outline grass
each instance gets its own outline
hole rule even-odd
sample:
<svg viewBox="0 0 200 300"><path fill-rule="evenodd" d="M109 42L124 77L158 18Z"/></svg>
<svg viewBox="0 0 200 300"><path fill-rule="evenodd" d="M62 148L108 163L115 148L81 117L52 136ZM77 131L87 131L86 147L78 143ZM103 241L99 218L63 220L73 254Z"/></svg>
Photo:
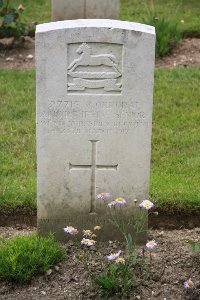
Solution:
<svg viewBox="0 0 200 300"><path fill-rule="evenodd" d="M151 6L152 2L154 3L155 9L158 13L159 17L163 16L168 17L177 22L178 22L180 30L184 32L190 32L199 33L200 31L199 19L200 11L200 0L178 0L167 0L169 1L161 0L146 0L142 1L134 0L121 0L120 19L138 22L142 22L147 12L148 7ZM15 0L11 0L11 5L17 7L21 1L25 6L24 16L23 14L23 20L28 22L35 21L39 23L43 23L51 21L51 0L22 0L24 1ZM183 19L184 23L181 22Z"/></svg>
<svg viewBox="0 0 200 300"><path fill-rule="evenodd" d="M55 241L53 235L50 235L46 238L40 236L35 233L29 235L20 235L13 237L10 239L1 239L0 244L0 279L13 281L21 283L25 283L30 281L34 275L45 272L51 267L60 261L64 258L64 251Z"/></svg>
<svg viewBox="0 0 200 300"><path fill-rule="evenodd" d="M0 71L0 80L1 84L0 88L1 102L1 108L0 117L1 125L0 129L1 133L0 164L1 183L0 192L0 205L2 205L14 207L22 205L26 205L30 207L35 207L36 191L36 185L35 142L35 83L34 72L22 72L9 70L11 71Z"/></svg>
<svg viewBox="0 0 200 300"><path fill-rule="evenodd" d="M178 68L174 69L156 69L155 84L153 126L151 177L150 197L155 200L159 208L167 208L175 211L182 209L192 210L200 206L200 158L199 154L200 144L200 125L199 121L200 115L199 99L200 89L199 83L200 79L200 68ZM35 75L34 71L0 70L1 120L1 141L0 165L1 169L0 204L1 209L15 208L19 206L36 207L36 174L35 151Z"/></svg>
<svg viewBox="0 0 200 300"><path fill-rule="evenodd" d="M158 17L166 17L178 23L178 26L181 31L186 33L191 32L195 33L199 35L200 33L200 25L199 21L200 9L200 0L178 0L180 1L174 0L167 0L169 1L161 0L146 0L142 1L134 0L121 0L121 7L120 18L123 20L142 22L147 14L147 12L152 5L153 4Z"/></svg>
<svg viewBox="0 0 200 300"><path fill-rule="evenodd" d="M198 83L200 79L200 68L188 68L186 69L178 68L169 70L161 69L156 72L155 85L154 110L153 121L153 139L151 181L151 193L152 199L156 199L159 207L171 209L195 209L197 206L200 207L200 188L199 184L200 180L200 158L199 154L200 144L200 134L199 136L200 125L199 121L200 117L200 103L199 99L200 87Z"/></svg>

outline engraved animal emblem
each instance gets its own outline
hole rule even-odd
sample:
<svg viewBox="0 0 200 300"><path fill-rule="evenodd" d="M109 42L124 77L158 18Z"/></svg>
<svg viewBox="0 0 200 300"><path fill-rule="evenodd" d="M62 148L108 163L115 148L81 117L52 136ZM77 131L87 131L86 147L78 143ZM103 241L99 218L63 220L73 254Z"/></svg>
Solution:
<svg viewBox="0 0 200 300"><path fill-rule="evenodd" d="M68 67L68 75L73 78L73 82L68 82L68 90L75 91L83 91L87 88L88 89L99 89L103 88L105 92L115 91L120 92L122 83L118 80L122 75L117 58L112 54L92 54L92 49L87 43L83 43L77 48L76 53L80 55L80 56L72 61Z"/></svg>
<svg viewBox="0 0 200 300"><path fill-rule="evenodd" d="M89 47L86 43L82 43L76 51L77 53L81 55L80 58L76 59L69 65L68 70L70 70L70 74L79 66L98 66L102 65L111 67L115 70L118 75L117 77L121 76L121 72L119 68L119 64L115 56L111 54L103 54L95 55L91 54L92 50L90 46Z"/></svg>

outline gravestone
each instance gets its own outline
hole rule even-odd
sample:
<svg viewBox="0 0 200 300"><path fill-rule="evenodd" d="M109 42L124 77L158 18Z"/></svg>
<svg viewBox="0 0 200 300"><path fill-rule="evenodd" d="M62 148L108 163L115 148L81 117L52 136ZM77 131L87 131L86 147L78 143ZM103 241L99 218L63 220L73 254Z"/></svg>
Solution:
<svg viewBox="0 0 200 300"><path fill-rule="evenodd" d="M109 239L114 238L114 231L110 234L111 226L107 220L107 209L95 195L101 192L108 192L117 197L121 196L127 200L126 214L133 214L135 197L141 202L147 197L149 185L152 115L152 104L154 69L155 35L153 27L141 24L112 20L73 20L38 25L36 30L37 130L37 181L38 229L40 233L45 234L50 231L54 232L59 240L66 239L63 228L69 225L87 229L97 224L103 224L102 236Z"/></svg>
<svg viewBox="0 0 200 300"><path fill-rule="evenodd" d="M77 19L87 19L91 18L108 19L118 19L119 11L119 0L52 0L52 21L68 20Z"/></svg>

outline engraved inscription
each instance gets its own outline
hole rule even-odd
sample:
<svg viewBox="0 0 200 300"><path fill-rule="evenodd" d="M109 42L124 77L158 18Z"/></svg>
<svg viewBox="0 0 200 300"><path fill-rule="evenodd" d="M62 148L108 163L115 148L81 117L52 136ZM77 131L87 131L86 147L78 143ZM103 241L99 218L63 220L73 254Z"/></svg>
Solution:
<svg viewBox="0 0 200 300"><path fill-rule="evenodd" d="M107 53L111 50L106 43L104 48L100 43L101 47L93 43L83 43L79 45L77 43L75 52L78 56L78 58L74 58L71 62L71 55L69 55L69 64L67 72L68 74L68 82L67 87L68 91L73 91L77 92L84 91L94 93L102 91L106 92L113 92L120 93L122 85L122 73L119 60L114 53ZM121 59L122 54L121 51L121 45L117 45L117 50L116 52ZM93 54L97 52L97 50L99 54Z"/></svg>
<svg viewBox="0 0 200 300"><path fill-rule="evenodd" d="M91 164L89 165L79 165L71 164L69 161L69 169L71 170L75 170L90 169L91 171L91 208L90 213L91 213L95 212L96 204L96 170L117 170L118 164L114 165L98 165L97 162L97 143L100 141L96 140L90 140L90 141L92 145L92 149Z"/></svg>
<svg viewBox="0 0 200 300"><path fill-rule="evenodd" d="M38 117L38 121L44 124L44 128L50 133L73 134L114 134L112 133L121 134L128 134L133 132L131 131L146 124L147 124L147 115L141 108L138 102L134 101L110 101L106 100L100 101L93 100L86 103L78 100L75 101L58 99L57 101L53 99L49 101L48 109L48 113L42 113Z"/></svg>

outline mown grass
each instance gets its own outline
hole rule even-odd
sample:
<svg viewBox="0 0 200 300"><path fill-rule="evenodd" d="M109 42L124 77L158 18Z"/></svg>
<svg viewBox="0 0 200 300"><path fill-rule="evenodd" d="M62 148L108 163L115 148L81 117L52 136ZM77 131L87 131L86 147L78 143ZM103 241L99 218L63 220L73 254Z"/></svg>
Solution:
<svg viewBox="0 0 200 300"><path fill-rule="evenodd" d="M190 32L200 32L199 18L200 12L200 0L167 0L169 1L161 0L146 0L142 1L134 0L121 0L120 19L138 22L142 22L147 13L147 11L153 2L156 12L158 13L158 17L164 16L169 18L178 22L179 28L183 31ZM22 1L16 0L12 0L10 5L17 7L21 1L25 6L25 10L23 16L23 20L29 22L34 20L39 23L43 23L51 21L51 0L24 0ZM184 23L181 22L183 19Z"/></svg>
<svg viewBox="0 0 200 300"><path fill-rule="evenodd" d="M151 170L151 197L156 200L159 207L171 209L195 209L196 206L200 207L200 157L199 153L200 145L200 97L199 99L200 91L199 81L200 79L200 68L178 68L169 70L161 69L157 70L155 80L154 112L153 117L152 161Z"/></svg>
<svg viewBox="0 0 200 300"><path fill-rule="evenodd" d="M200 206L200 157L199 153L200 145L200 106L200 102L199 98L200 90L200 68L179 68L175 69L156 69L155 80L152 151L151 180L150 197L155 200L159 208L167 208L173 210L185 209L192 210ZM1 119L1 138L0 142L1 146L0 161L1 184L0 189L0 209L13 208L23 205L33 208L36 208L36 174L35 151L35 75L34 71L0 70Z"/></svg>
<svg viewBox="0 0 200 300"><path fill-rule="evenodd" d="M0 153L1 184L0 191L0 205L6 205L15 207L26 203L28 206L35 207L36 191L35 153L35 83L34 72L29 72L6 70L0 70L0 92L1 110L0 115L1 129L0 146L1 144Z"/></svg>
<svg viewBox="0 0 200 300"><path fill-rule="evenodd" d="M200 9L200 0L187 0L189 1L182 0L176 1L178 0L167 0L169 1L161 0L146 0L142 1L134 0L121 0L121 6L120 17L122 20L135 21L142 22L143 23L149 9L153 6L157 13L157 17L160 18L163 16L168 19L178 23L178 28L183 32L192 32L200 35L200 25L199 21Z"/></svg>

